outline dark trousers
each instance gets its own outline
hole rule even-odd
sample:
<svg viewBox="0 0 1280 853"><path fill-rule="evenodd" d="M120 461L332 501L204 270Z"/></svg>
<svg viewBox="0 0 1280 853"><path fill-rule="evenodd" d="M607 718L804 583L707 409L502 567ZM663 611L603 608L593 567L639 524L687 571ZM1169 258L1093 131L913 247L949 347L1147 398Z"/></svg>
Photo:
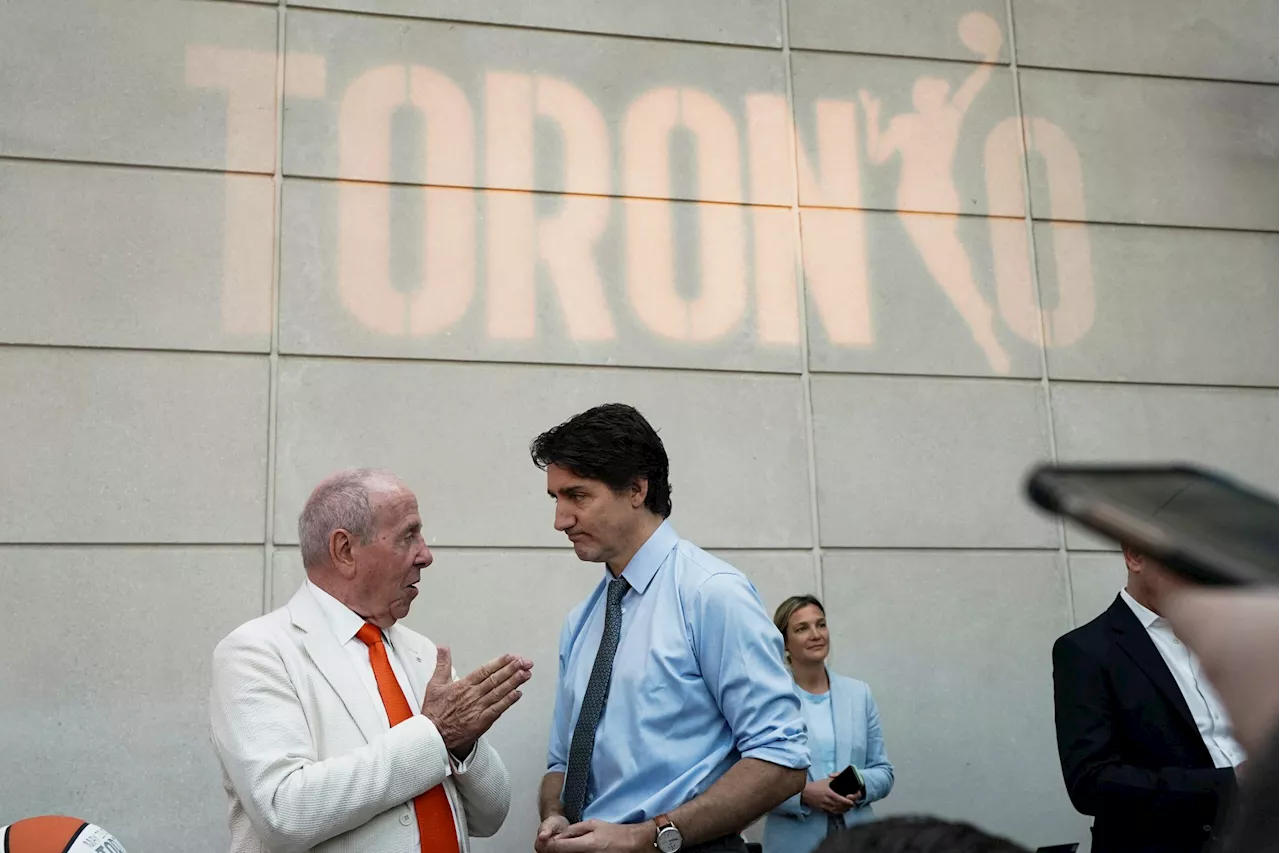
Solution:
<svg viewBox="0 0 1280 853"><path fill-rule="evenodd" d="M747 844L740 834L732 834L700 844L682 848L680 853L747 853Z"/></svg>

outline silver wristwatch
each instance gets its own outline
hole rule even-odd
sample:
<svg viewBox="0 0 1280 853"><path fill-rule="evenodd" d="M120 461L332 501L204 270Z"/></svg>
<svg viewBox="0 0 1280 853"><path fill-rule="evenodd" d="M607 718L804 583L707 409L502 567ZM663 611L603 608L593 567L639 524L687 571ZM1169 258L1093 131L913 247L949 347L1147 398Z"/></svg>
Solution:
<svg viewBox="0 0 1280 853"><path fill-rule="evenodd" d="M681 848L683 841L681 833L665 813L654 818L657 829L657 835L653 846L661 853L675 853Z"/></svg>

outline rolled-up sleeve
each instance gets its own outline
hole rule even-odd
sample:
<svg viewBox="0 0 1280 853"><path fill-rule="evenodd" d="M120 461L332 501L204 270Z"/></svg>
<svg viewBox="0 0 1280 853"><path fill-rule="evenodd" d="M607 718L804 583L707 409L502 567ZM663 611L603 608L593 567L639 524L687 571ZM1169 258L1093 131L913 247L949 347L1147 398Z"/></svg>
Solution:
<svg viewBox="0 0 1280 853"><path fill-rule="evenodd" d="M559 646L558 676L547 758L547 772L566 772L567 760L570 741L570 725L573 712L565 675L571 637L570 623L567 619L562 629Z"/></svg>
<svg viewBox="0 0 1280 853"><path fill-rule="evenodd" d="M794 769L808 768L810 761L807 733L793 679L783 663L783 639L766 614L758 594L745 576L722 573L710 576L699 587L693 603L694 619L690 620L691 633L704 680L731 729L739 755Z"/></svg>

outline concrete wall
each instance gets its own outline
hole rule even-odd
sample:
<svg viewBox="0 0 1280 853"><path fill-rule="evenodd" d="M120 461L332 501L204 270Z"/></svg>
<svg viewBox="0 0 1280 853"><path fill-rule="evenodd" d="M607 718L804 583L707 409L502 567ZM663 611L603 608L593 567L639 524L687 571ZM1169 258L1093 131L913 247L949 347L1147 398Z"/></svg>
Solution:
<svg viewBox="0 0 1280 853"><path fill-rule="evenodd" d="M224 804L205 729L209 652L226 631L286 599L300 580L294 520L308 489L327 471L352 463L393 467L419 491L437 561L408 624L453 647L461 669L508 650L534 657L538 673L525 698L492 732L516 784L512 817L482 853L530 849L562 616L598 579L558 538L526 443L540 430L598 401L631 401L661 429L671 455L677 529L747 571L770 607L792 592L819 590L831 607L834 667L873 685L899 782L880 812L928 811L971 820L1033 846L1088 838L1062 789L1053 739L1049 655L1053 638L1103 609L1121 581L1120 561L1101 544L1036 516L1019 496L1022 472L1037 459L1190 459L1214 465L1272 491L1277 487L1277 7L1267 0L1011 0L654 0L650 2L322 0L296 4L207 0L8 0L0 8L0 568L6 592L0 659L0 823L49 811L81 815L110 828L132 851L225 849Z"/></svg>

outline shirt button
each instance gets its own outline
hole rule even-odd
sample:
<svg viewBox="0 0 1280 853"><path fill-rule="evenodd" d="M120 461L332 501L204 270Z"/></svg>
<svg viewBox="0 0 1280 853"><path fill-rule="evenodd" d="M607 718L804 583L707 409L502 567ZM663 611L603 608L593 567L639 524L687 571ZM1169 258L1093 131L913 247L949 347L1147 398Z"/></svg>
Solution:
<svg viewBox="0 0 1280 853"><path fill-rule="evenodd" d="M406 810L400 814L399 822L404 826L409 826L412 821L412 817L408 810Z"/></svg>

